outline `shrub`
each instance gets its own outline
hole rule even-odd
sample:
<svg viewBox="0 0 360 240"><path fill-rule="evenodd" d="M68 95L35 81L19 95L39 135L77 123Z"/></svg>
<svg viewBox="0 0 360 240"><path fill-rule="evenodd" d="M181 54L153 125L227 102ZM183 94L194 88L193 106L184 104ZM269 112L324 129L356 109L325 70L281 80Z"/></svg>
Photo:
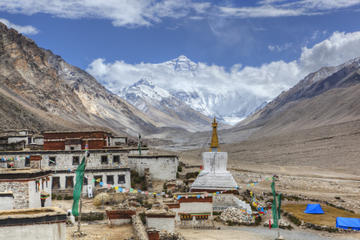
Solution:
<svg viewBox="0 0 360 240"><path fill-rule="evenodd" d="M145 213L143 212L138 214L140 215L139 216L141 220L144 225L146 224L146 220Z"/></svg>
<svg viewBox="0 0 360 240"><path fill-rule="evenodd" d="M199 172L188 172L190 173L186 173L185 177L186 179L195 178L198 176Z"/></svg>
<svg viewBox="0 0 360 240"><path fill-rule="evenodd" d="M64 198L60 195L58 195L56 199L58 200L62 200Z"/></svg>
<svg viewBox="0 0 360 240"><path fill-rule="evenodd" d="M73 198L73 196L71 195L65 195L64 200L72 200Z"/></svg>

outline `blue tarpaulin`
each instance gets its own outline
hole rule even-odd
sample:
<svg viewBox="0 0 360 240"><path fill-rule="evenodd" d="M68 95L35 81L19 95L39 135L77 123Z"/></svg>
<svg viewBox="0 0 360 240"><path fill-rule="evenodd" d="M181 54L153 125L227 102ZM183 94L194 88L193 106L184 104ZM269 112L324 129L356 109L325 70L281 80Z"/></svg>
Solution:
<svg viewBox="0 0 360 240"><path fill-rule="evenodd" d="M339 228L345 229L360 230L360 219L358 218L353 218L337 217L336 220L336 227Z"/></svg>
<svg viewBox="0 0 360 240"><path fill-rule="evenodd" d="M324 214L324 213L323 209L322 209L320 204L308 204L305 211L304 212L304 213L311 214Z"/></svg>

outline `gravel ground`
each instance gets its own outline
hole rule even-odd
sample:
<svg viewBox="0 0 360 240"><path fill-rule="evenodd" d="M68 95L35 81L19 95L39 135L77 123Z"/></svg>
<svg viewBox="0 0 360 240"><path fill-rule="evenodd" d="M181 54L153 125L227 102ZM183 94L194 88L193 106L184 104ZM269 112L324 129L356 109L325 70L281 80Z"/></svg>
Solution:
<svg viewBox="0 0 360 240"><path fill-rule="evenodd" d="M202 239L215 240L236 240L240 239L243 240L274 240L277 235L277 230L273 229L271 230L266 228L260 227L228 227L224 226L219 230L202 230L180 229L179 232L181 232L186 239L198 240ZM347 234L333 234L311 231L312 232L307 231L293 230L291 231L279 229L281 234L286 240L348 240L355 240L360 239L360 234L355 233Z"/></svg>

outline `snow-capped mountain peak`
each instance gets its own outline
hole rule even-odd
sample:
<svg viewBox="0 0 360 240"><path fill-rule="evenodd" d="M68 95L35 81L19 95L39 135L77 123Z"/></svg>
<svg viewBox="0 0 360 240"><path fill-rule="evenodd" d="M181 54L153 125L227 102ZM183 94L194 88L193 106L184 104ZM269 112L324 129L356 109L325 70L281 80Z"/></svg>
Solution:
<svg viewBox="0 0 360 240"><path fill-rule="evenodd" d="M197 67L197 64L191 61L190 59L183 55L178 56L180 57L171 60L167 62L164 63L172 67L174 71L181 72L191 72L196 71Z"/></svg>
<svg viewBox="0 0 360 240"><path fill-rule="evenodd" d="M171 93L169 91L157 86L145 79L142 79L124 89L119 94L120 96L140 110L150 116L158 122L163 124L165 126L177 127L182 126L191 131L197 131L207 129L210 123L211 119L196 111Z"/></svg>
<svg viewBox="0 0 360 240"><path fill-rule="evenodd" d="M141 79L128 87L131 87L129 88L133 87L137 87L142 85L147 86L151 88L154 88L154 86L152 82L151 81L144 78Z"/></svg>
<svg viewBox="0 0 360 240"><path fill-rule="evenodd" d="M128 100L133 104L136 106L137 105L133 103L139 98L141 98L147 101L151 102L155 101L159 102L160 101L164 98L169 98L171 95L168 91L155 85L149 81L145 79L142 79L137 82L122 90L120 94L123 97Z"/></svg>

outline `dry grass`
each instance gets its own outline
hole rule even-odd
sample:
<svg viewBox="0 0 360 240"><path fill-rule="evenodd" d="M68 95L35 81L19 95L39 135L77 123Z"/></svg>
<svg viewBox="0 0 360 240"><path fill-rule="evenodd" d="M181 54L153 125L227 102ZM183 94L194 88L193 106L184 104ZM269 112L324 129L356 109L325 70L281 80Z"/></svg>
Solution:
<svg viewBox="0 0 360 240"><path fill-rule="evenodd" d="M336 217L341 217L360 218L360 214L356 214L343 210L322 204L321 205L322 209L324 210L325 214L307 214L303 212L305 211L307 204L302 203L304 204L287 204L283 206L283 210L290 213L295 216L299 219L305 222L323 226L324 225L328 226L335 227L336 223Z"/></svg>

